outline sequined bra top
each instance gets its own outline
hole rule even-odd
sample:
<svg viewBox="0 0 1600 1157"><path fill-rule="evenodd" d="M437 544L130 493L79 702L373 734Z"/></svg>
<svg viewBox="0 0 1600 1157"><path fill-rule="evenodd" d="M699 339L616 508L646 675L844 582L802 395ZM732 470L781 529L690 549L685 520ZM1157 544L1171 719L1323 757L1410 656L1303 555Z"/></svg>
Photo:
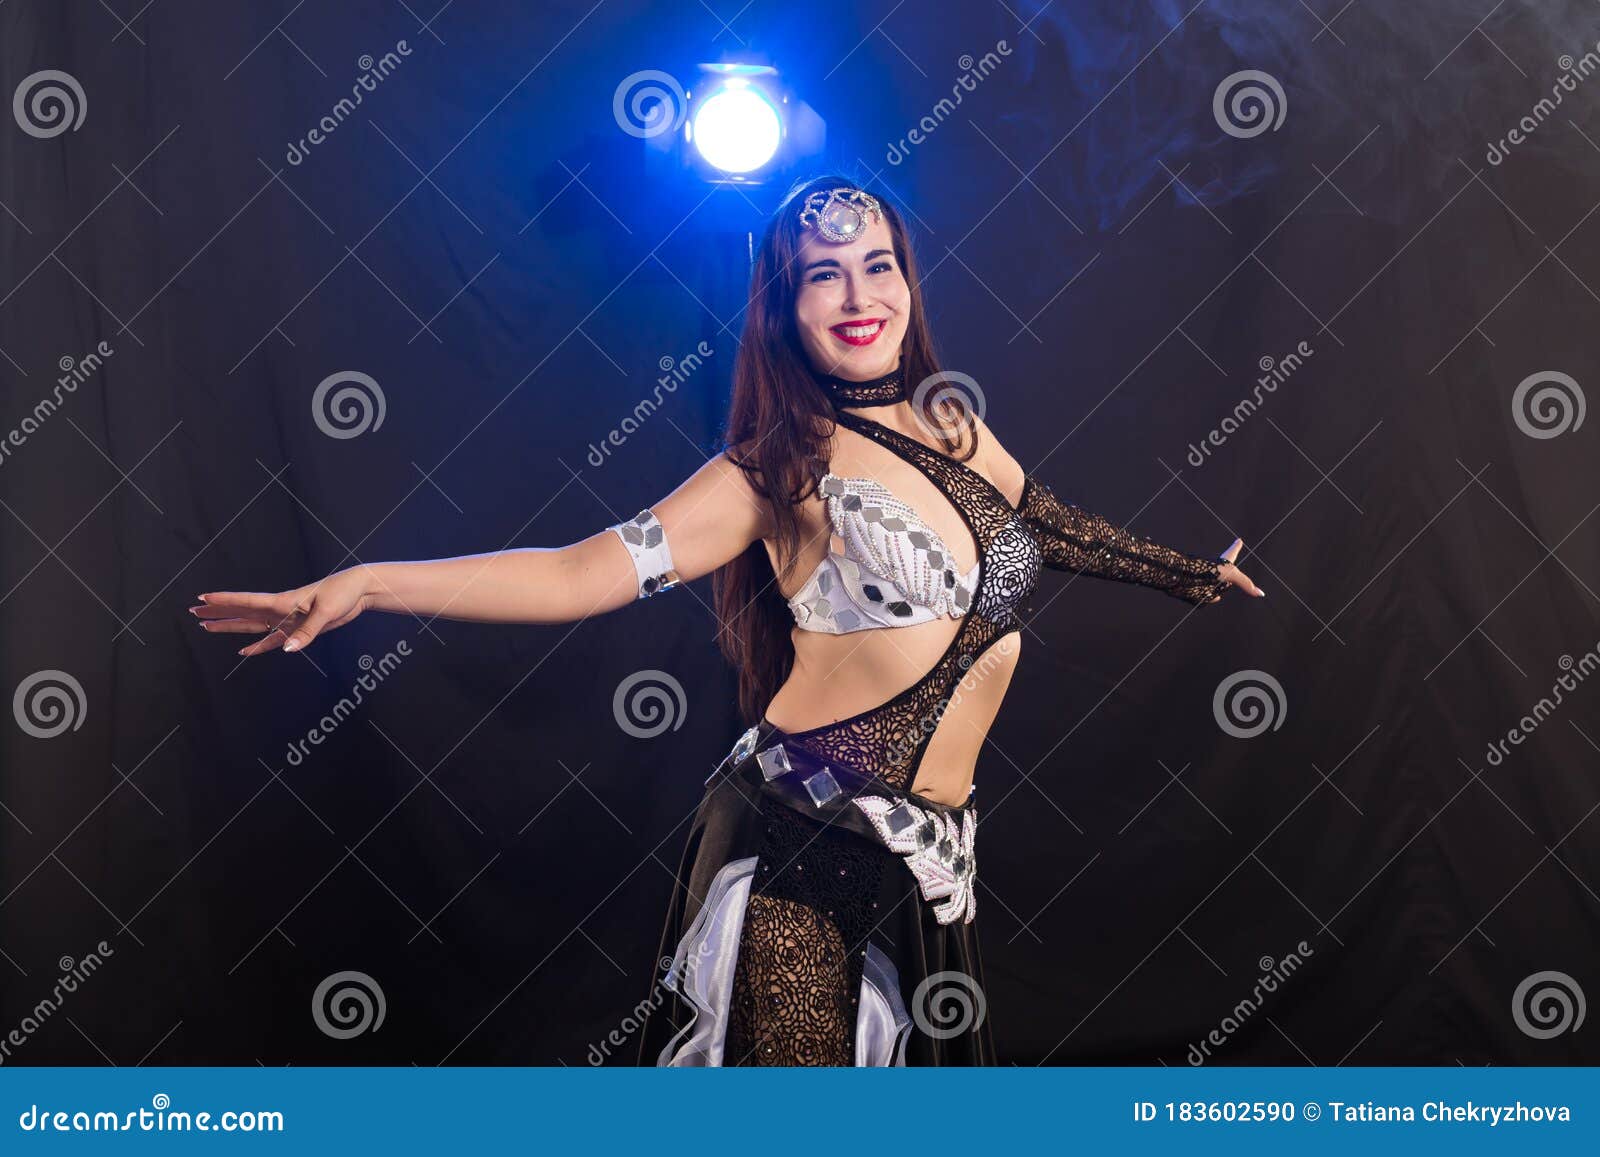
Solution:
<svg viewBox="0 0 1600 1157"><path fill-rule="evenodd" d="M958 683L990 646L1020 627L1019 611L1046 567L1150 587L1194 605L1216 601L1229 585L1219 577L1220 561L1186 554L1124 530L1106 519L1058 499L1047 486L1028 474L1017 506L971 466L845 407L891 404L905 396L897 372L868 383L843 383L819 377L819 383L834 396L836 423L879 444L920 471L951 504L977 544L977 564L962 574L945 545L917 511L874 480L825 473L818 483L833 529L845 549L828 555L789 602L799 628L827 633L916 624L947 616L960 622L946 650L920 680L885 702L837 722L789 735L794 741L823 758L842 762L905 790L910 787L942 710Z"/></svg>
<svg viewBox="0 0 1600 1157"><path fill-rule="evenodd" d="M810 631L836 634L871 628L909 626L943 616L961 617L971 605L981 562L963 574L937 532L923 522L914 510L873 479L839 476L829 472L818 483L834 534L845 544L842 552L830 551L788 604L798 627Z"/></svg>

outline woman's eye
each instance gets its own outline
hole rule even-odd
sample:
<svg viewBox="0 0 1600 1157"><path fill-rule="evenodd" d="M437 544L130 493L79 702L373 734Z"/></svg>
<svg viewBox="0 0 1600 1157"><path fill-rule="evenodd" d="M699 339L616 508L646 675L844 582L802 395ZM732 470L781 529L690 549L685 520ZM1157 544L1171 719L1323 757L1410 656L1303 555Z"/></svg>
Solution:
<svg viewBox="0 0 1600 1157"><path fill-rule="evenodd" d="M894 268L889 262L878 262L869 268L869 272L885 272L890 271Z"/></svg>
<svg viewBox="0 0 1600 1157"><path fill-rule="evenodd" d="M812 276L810 280L814 283L818 282L826 278L836 276L835 274L829 271L822 271Z"/></svg>

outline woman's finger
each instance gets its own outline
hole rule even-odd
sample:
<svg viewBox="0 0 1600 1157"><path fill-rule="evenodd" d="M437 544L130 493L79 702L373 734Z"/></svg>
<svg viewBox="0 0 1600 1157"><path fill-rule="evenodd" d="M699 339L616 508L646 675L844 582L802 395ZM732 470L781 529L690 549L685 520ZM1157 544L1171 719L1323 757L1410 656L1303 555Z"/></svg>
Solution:
<svg viewBox="0 0 1600 1157"><path fill-rule="evenodd" d="M240 619L200 620L200 626L207 633L245 633L250 632L259 633L273 629L275 624L257 619Z"/></svg>
<svg viewBox="0 0 1600 1157"><path fill-rule="evenodd" d="M1265 597L1265 592L1255 585L1245 573L1234 567L1230 576L1232 581L1247 593L1254 597Z"/></svg>
<svg viewBox="0 0 1600 1157"><path fill-rule="evenodd" d="M276 649L282 646L286 637L283 631L278 629L273 629L270 633L255 642L240 649L237 653L242 656L251 657Z"/></svg>
<svg viewBox="0 0 1600 1157"><path fill-rule="evenodd" d="M285 652L294 652L302 649L312 642L333 617L332 613L314 604L306 616L297 627L293 628L283 645Z"/></svg>
<svg viewBox="0 0 1600 1157"><path fill-rule="evenodd" d="M1231 563L1235 561L1242 547L1242 539L1237 536L1231 545L1224 551L1220 557Z"/></svg>
<svg viewBox="0 0 1600 1157"><path fill-rule="evenodd" d="M283 593L253 592L210 592L200 594L198 597L202 604L249 607L262 610L270 609L277 600L283 597Z"/></svg>
<svg viewBox="0 0 1600 1157"><path fill-rule="evenodd" d="M270 608L256 608L224 604L200 604L188 608L189 612L197 618L203 620L238 618L252 618L277 622L282 616Z"/></svg>

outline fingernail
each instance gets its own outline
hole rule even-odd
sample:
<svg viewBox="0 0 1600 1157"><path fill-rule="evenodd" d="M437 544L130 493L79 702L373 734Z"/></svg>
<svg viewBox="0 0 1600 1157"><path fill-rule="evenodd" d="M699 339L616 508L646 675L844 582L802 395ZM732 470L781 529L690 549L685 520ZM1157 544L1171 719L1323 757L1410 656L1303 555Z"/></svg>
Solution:
<svg viewBox="0 0 1600 1157"><path fill-rule="evenodd" d="M248 649L248 645L247 647L240 648L236 653L241 656L245 655Z"/></svg>
<svg viewBox="0 0 1600 1157"><path fill-rule="evenodd" d="M1264 590L1260 590L1259 597L1266 597L1266 593Z"/></svg>
<svg viewBox="0 0 1600 1157"><path fill-rule="evenodd" d="M203 631L207 626L207 621L197 619L196 622L198 627L200 627Z"/></svg>
<svg viewBox="0 0 1600 1157"><path fill-rule="evenodd" d="M203 603L209 603L209 594L201 594L197 596L199 600Z"/></svg>
<svg viewBox="0 0 1600 1157"><path fill-rule="evenodd" d="M283 650L286 652L293 652L300 649L300 641L291 639L284 644Z"/></svg>

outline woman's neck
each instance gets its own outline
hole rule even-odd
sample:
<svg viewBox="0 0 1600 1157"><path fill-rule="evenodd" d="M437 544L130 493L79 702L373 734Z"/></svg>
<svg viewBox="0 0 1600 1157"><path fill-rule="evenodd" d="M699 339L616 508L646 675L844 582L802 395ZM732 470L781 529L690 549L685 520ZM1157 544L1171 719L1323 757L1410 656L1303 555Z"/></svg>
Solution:
<svg viewBox="0 0 1600 1157"><path fill-rule="evenodd" d="M902 367L898 365L884 374L867 380L855 381L813 370L813 377L838 409L871 409L878 411L893 407L904 408L909 396Z"/></svg>

